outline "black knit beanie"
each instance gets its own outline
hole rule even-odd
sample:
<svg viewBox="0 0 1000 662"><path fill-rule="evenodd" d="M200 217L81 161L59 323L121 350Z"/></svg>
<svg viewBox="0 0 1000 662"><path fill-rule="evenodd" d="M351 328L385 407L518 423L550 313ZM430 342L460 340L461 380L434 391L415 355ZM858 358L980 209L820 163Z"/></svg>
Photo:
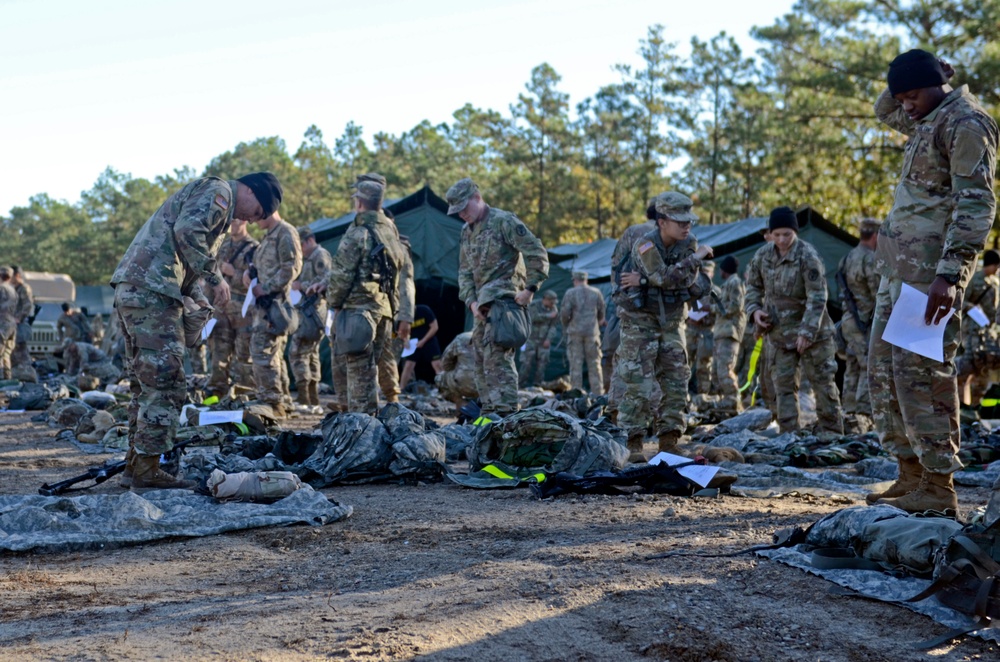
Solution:
<svg viewBox="0 0 1000 662"><path fill-rule="evenodd" d="M934 55L926 51L918 49L914 49L898 56L890 63L887 78L888 86L891 94L895 95L917 89L942 86L948 80L940 63Z"/></svg>
<svg viewBox="0 0 1000 662"><path fill-rule="evenodd" d="M1000 265L1000 254L998 251L990 249L992 250L988 250L984 253L983 260L984 266Z"/></svg>
<svg viewBox="0 0 1000 662"><path fill-rule="evenodd" d="M276 176L268 172L258 172L239 177L238 181L251 189L264 212L264 219L270 216L279 208L282 198L283 190Z"/></svg>
<svg viewBox="0 0 1000 662"><path fill-rule="evenodd" d="M771 231L781 228L788 228L797 232L799 228L795 212L789 207L783 206L775 208L771 211L769 219L768 228Z"/></svg>
<svg viewBox="0 0 1000 662"><path fill-rule="evenodd" d="M739 263L737 258L731 255L727 255L720 261L720 268L722 272L729 274L737 274Z"/></svg>

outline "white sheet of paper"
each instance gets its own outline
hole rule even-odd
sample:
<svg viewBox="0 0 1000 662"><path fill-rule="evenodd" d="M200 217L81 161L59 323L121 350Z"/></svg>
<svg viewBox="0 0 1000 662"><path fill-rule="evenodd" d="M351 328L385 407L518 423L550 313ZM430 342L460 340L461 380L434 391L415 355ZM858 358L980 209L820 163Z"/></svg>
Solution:
<svg viewBox="0 0 1000 662"><path fill-rule="evenodd" d="M189 425L189 420L193 419L195 414L199 412L205 412L209 411L207 407L198 407L191 404L187 404L183 406L179 416L179 421L181 426L185 426Z"/></svg>
<svg viewBox="0 0 1000 662"><path fill-rule="evenodd" d="M982 309L980 305L976 305L967 312L968 317L979 326L984 328L990 326L990 321L984 310Z"/></svg>
<svg viewBox="0 0 1000 662"><path fill-rule="evenodd" d="M700 311L690 310L688 314L689 318L695 321L700 321L708 315L708 311Z"/></svg>
<svg viewBox="0 0 1000 662"><path fill-rule="evenodd" d="M243 423L243 410L237 411L212 411L202 412L199 417L199 425L209 425L227 423Z"/></svg>
<svg viewBox="0 0 1000 662"><path fill-rule="evenodd" d="M325 332L328 338L332 336L332 332L335 313L333 310L328 309L326 318L325 327Z"/></svg>
<svg viewBox="0 0 1000 662"><path fill-rule="evenodd" d="M303 296L300 290L291 290L289 296L289 301L293 306L297 305L302 300Z"/></svg>
<svg viewBox="0 0 1000 662"><path fill-rule="evenodd" d="M954 308L950 310L941 322L935 325L926 325L923 320L928 299L927 295L904 283L899 297L894 305L883 334L882 339L893 345L943 363L943 338L946 325L955 312Z"/></svg>
<svg viewBox="0 0 1000 662"><path fill-rule="evenodd" d="M527 347L527 343L525 343L525 344L521 346L520 351L525 352Z"/></svg>
<svg viewBox="0 0 1000 662"><path fill-rule="evenodd" d="M256 278L252 279L243 304L242 311L242 317L246 317L249 309L255 302L255 298L252 291L258 282Z"/></svg>
<svg viewBox="0 0 1000 662"><path fill-rule="evenodd" d="M719 467L704 465L690 465L677 470L679 474L683 475L702 487L707 487L710 482L719 470ZM669 466L674 466L691 461L690 458L664 452L660 452L649 460L649 464L654 464L665 463Z"/></svg>
<svg viewBox="0 0 1000 662"><path fill-rule="evenodd" d="M217 319L213 317L208 320L203 328L202 333L202 340L207 340L210 336L217 323Z"/></svg>
<svg viewBox="0 0 1000 662"><path fill-rule="evenodd" d="M415 352L418 340L412 337L404 348L402 352L402 357L407 357L411 355Z"/></svg>

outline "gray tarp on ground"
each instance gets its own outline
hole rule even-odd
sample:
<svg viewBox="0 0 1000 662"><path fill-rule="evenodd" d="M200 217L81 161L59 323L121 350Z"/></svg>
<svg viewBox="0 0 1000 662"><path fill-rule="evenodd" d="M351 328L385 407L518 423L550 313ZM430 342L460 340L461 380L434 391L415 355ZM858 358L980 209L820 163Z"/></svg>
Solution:
<svg viewBox="0 0 1000 662"><path fill-rule="evenodd" d="M43 551L61 551L112 547L173 537L199 537L237 530L296 524L323 525L350 517L354 508L330 501L322 493L309 489L301 489L273 504L221 503L213 498L179 490L156 490L140 495L129 492L117 495L102 494L71 497L0 496L0 549L19 552L30 550Z"/></svg>

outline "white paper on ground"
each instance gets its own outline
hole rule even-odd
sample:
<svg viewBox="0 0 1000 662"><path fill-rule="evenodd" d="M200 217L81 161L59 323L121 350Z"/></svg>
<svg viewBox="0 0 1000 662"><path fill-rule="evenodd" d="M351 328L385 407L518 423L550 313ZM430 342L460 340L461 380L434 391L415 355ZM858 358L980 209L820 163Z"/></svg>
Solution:
<svg viewBox="0 0 1000 662"><path fill-rule="evenodd" d="M702 487L707 487L710 482L719 470L719 467L704 465L690 465L676 470L679 474L691 480ZM686 457L664 452L659 452L654 457L649 460L649 464L653 464L666 463L668 467L692 461Z"/></svg>
<svg viewBox="0 0 1000 662"><path fill-rule="evenodd" d="M943 341L946 324L955 313L954 309L949 310L945 317L938 324L926 325L924 319L928 296L904 282L900 295L894 305L881 339L893 345L943 363Z"/></svg>
<svg viewBox="0 0 1000 662"><path fill-rule="evenodd" d="M691 310L688 314L689 318L695 321L700 321L708 315L708 311L697 311Z"/></svg>
<svg viewBox="0 0 1000 662"><path fill-rule="evenodd" d="M253 294L253 289L257 284L257 278L252 279L243 304L242 311L242 317L246 317L249 309L255 302L255 298Z"/></svg>
<svg viewBox="0 0 1000 662"><path fill-rule="evenodd" d="M201 413L199 417L199 425L208 425L228 423L239 423L243 422L243 410L235 411L206 411Z"/></svg>
<svg viewBox="0 0 1000 662"><path fill-rule="evenodd" d="M208 339L210 336L217 323L217 319L213 317L208 320L203 328L201 336L203 341Z"/></svg>
<svg viewBox="0 0 1000 662"><path fill-rule="evenodd" d="M193 417L196 412L205 412L209 411L207 407L198 407L191 404L187 404L183 406L179 416L179 421L182 426L185 426L189 424L189 419Z"/></svg>
<svg viewBox="0 0 1000 662"><path fill-rule="evenodd" d="M297 290L291 290L290 292L289 299L290 303L294 306L299 304L303 297L301 291Z"/></svg>
<svg viewBox="0 0 1000 662"><path fill-rule="evenodd" d="M980 305L976 305L967 312L968 317L979 326L984 328L990 326L990 320Z"/></svg>
<svg viewBox="0 0 1000 662"><path fill-rule="evenodd" d="M328 309L326 318L325 327L325 332L328 338L332 336L332 332L335 313L332 309Z"/></svg>
<svg viewBox="0 0 1000 662"><path fill-rule="evenodd" d="M418 341L416 338L411 338L407 344L404 348L402 352L402 357L407 357L411 355L415 352Z"/></svg>

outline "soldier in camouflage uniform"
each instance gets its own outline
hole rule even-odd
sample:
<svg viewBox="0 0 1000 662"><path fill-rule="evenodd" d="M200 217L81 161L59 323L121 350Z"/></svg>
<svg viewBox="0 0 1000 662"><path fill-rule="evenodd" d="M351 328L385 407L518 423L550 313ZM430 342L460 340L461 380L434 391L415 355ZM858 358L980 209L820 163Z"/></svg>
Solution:
<svg viewBox="0 0 1000 662"><path fill-rule="evenodd" d="M125 341L127 372L131 380L132 401L129 406L129 453L122 483L140 489L151 487L191 487L189 483L179 481L159 469L159 455L171 451L180 410L187 397L183 360L184 351L183 298L204 299L196 284L200 277L212 288L215 306L222 307L230 300L230 289L219 273L215 255L234 215L254 221L275 210L281 198L281 187L270 173L256 173L231 182L212 177L195 180L167 199L139 231L118 266L110 282L115 287L115 308Z"/></svg>
<svg viewBox="0 0 1000 662"><path fill-rule="evenodd" d="M256 273L257 282L252 289L256 302L253 308L253 323L250 344L254 378L257 390L256 400L271 406L277 418L285 418L288 414L286 407L289 388L284 356L288 340L288 332L277 333L268 318L268 303L287 301L294 281L302 271L302 251L297 230L276 213L258 221L258 225L266 232L254 254L253 269ZM248 273L243 279L249 288L250 281Z"/></svg>
<svg viewBox="0 0 1000 662"><path fill-rule="evenodd" d="M967 391L969 405L975 407L979 405L989 386L992 375L988 366L981 365L977 358L990 350L990 343L986 341L986 332L996 321L1000 291L1000 279L997 274L1000 263L1000 252L989 250L983 254L983 268L974 273L964 293L962 311L965 316L962 326L962 353L956 358L960 398L964 399ZM989 322L989 326L983 327L969 316L969 311L978 307Z"/></svg>
<svg viewBox="0 0 1000 662"><path fill-rule="evenodd" d="M524 350L520 354L519 386L524 387L535 386L544 381L552 345L557 341L559 334L558 324L559 314L557 294L547 289L542 295L542 299L531 303L528 309L530 327L529 336Z"/></svg>
<svg viewBox="0 0 1000 662"><path fill-rule="evenodd" d="M63 303L61 307L63 312L60 316L56 324L57 328L58 338L60 342L67 338L75 341L88 342L92 342L92 336L89 322L85 316L78 310L71 307L69 303Z"/></svg>
<svg viewBox="0 0 1000 662"><path fill-rule="evenodd" d="M301 327L292 336L289 350L292 372L296 382L298 404L306 408L309 413L321 413L319 406L319 383L321 379L320 352L320 340L309 340L302 338ZM314 233L307 227L301 227L298 231L303 258L301 274L292 285L292 289L300 292L304 296L317 295L315 307L320 319L325 321L327 310L325 297L318 296L325 288L332 262L332 257L328 251L317 243Z"/></svg>
<svg viewBox="0 0 1000 662"><path fill-rule="evenodd" d="M442 396L455 404L457 410L465 405L466 401L478 397L475 380L476 370L475 352L472 343L472 332L465 332L458 335L446 348L441 358L443 371L435 377L435 382Z"/></svg>
<svg viewBox="0 0 1000 662"><path fill-rule="evenodd" d="M233 217L230 235L224 240L217 257L221 275L230 287L231 293L230 303L215 310L216 324L209 338L213 363L211 376L208 387L211 392L222 395L229 394L231 383L248 389L254 386L250 349L250 340L252 321L252 310L248 311L246 318L241 314L247 291L242 275L250 268L250 259L260 242L248 234L246 220Z"/></svg>
<svg viewBox="0 0 1000 662"><path fill-rule="evenodd" d="M722 259L720 269L723 283L717 305L716 319L712 329L713 339L714 370L720 398L716 408L721 415L734 415L742 412L742 406L736 372L736 364L747 321L745 310L745 287L737 272L739 264L737 259L730 255Z"/></svg>
<svg viewBox="0 0 1000 662"><path fill-rule="evenodd" d="M395 324L394 332L381 353L378 364L378 384L386 403L395 403L399 401L400 385L400 377L399 364L404 344L410 340L408 331L404 339L400 332L411 327L415 317L416 295L414 279L414 268L409 239L399 234L399 241L403 245L405 258L399 274L399 285L398 290L399 302L394 319ZM395 226L394 216L391 211L383 209L383 214ZM358 181L363 181L363 177L382 177L374 173L360 177Z"/></svg>
<svg viewBox="0 0 1000 662"><path fill-rule="evenodd" d="M89 376L98 379L101 386L117 382L121 375L120 371L115 367L105 353L95 346L91 344L68 339L64 344L63 356L66 362L64 373L73 376Z"/></svg>
<svg viewBox="0 0 1000 662"><path fill-rule="evenodd" d="M876 219L863 219L860 223L860 242L841 260L838 270L842 316L840 329L847 347L846 352L847 357L843 386L843 404L848 432L865 433L871 428L871 404L869 395L867 371L869 336L876 297L881 277L875 267L875 252L880 221Z"/></svg>
<svg viewBox="0 0 1000 662"><path fill-rule="evenodd" d="M561 317L570 372L570 380L573 388L583 390L583 368L586 363L590 392L599 396L604 394L604 385L601 362L600 328L606 325L605 314L605 303L603 295L598 289L588 285L588 273L576 270L572 275L574 286L565 293L562 304Z"/></svg>
<svg viewBox="0 0 1000 662"><path fill-rule="evenodd" d="M690 234L691 224L697 220L690 198L676 192L666 192L655 199L656 229L641 237L633 247L631 261L639 271L623 274L620 282L629 301L619 306L618 312L622 321L621 341L616 369L625 385L625 392L618 405L617 425L626 431L630 462L645 462L642 448L648 427L652 424L657 436L659 451L673 451L686 428L687 387L690 376L683 324L690 302L704 293L691 290L698 282L703 260L712 256L712 247L700 246ZM652 403L654 384L658 384L662 394L658 406ZM639 298L627 296L637 290L642 294Z"/></svg>
<svg viewBox="0 0 1000 662"><path fill-rule="evenodd" d="M0 379L6 380L11 378L11 356L13 352L16 340L17 324L14 313L17 303L17 294L11 283L11 270L6 267L0 267Z"/></svg>
<svg viewBox="0 0 1000 662"><path fill-rule="evenodd" d="M353 195L356 217L344 236L333 259L326 291L328 302L338 317L338 333L334 348L335 362L345 362L347 375L346 398L347 411L374 415L378 412L377 369L378 361L390 342L395 316L399 306L399 275L406 259L406 251L399 240L397 228L381 211L385 188L376 181L363 180L356 183L357 190ZM383 246L385 273L371 253L378 243ZM409 337L409 322L400 322L400 336ZM343 337L344 333L358 334L358 337Z"/></svg>
<svg viewBox="0 0 1000 662"><path fill-rule="evenodd" d="M14 313L17 323L17 333L14 351L11 358L13 378L26 382L38 382L37 373L33 366L28 347L31 336L31 325L29 321L34 315L34 300L31 288L23 279L22 269L17 265L11 267L12 273L12 279L11 283L17 294L17 303Z"/></svg>
<svg viewBox="0 0 1000 662"><path fill-rule="evenodd" d="M924 323L939 322L962 296L995 217L994 181L998 138L997 124L965 86L953 90L946 83L955 70L926 51L914 50L898 56L889 67L888 88L875 103L875 114L883 123L909 137L904 156L902 178L895 191L894 204L879 233L876 260L882 279L877 295L869 354L869 385L876 428L884 447L897 455L901 477L887 492L869 495L869 501L880 500L910 512L957 509L952 473L963 466L957 457L960 439L955 361L962 315L958 311L946 322L942 363L891 345L882 340L883 331L904 283L929 294Z"/></svg>
<svg viewBox="0 0 1000 662"><path fill-rule="evenodd" d="M459 296L474 315L473 338L477 360L476 383L484 412L505 416L518 411L517 385L518 381L513 349L506 349L493 344L489 313L495 301L502 298L513 298L519 306L528 306L539 287L548 278L548 262L547 253L541 243L513 213L490 207L484 201L477 185L470 178L464 178L452 186L446 194L449 215L456 214L466 223L460 241Z"/></svg>
<svg viewBox="0 0 1000 662"><path fill-rule="evenodd" d="M693 380L693 393L707 396L714 393L712 375L713 329L716 318L716 309L711 292L708 292L690 307L689 315L685 320L686 343ZM702 270L710 280L714 275L714 261L704 261ZM704 318L696 314L699 319L694 319L690 313L705 313Z"/></svg>
<svg viewBox="0 0 1000 662"><path fill-rule="evenodd" d="M843 435L843 416L835 380L837 368L833 335L834 327L826 309L827 293L824 263L812 245L798 238L798 222L794 211L786 206L773 209L769 219L772 241L759 249L746 272L746 311L759 329L767 333L766 342L770 344L771 370L777 396L777 418L782 433L800 429L798 394L796 374L800 367L814 389L819 430Z"/></svg>

